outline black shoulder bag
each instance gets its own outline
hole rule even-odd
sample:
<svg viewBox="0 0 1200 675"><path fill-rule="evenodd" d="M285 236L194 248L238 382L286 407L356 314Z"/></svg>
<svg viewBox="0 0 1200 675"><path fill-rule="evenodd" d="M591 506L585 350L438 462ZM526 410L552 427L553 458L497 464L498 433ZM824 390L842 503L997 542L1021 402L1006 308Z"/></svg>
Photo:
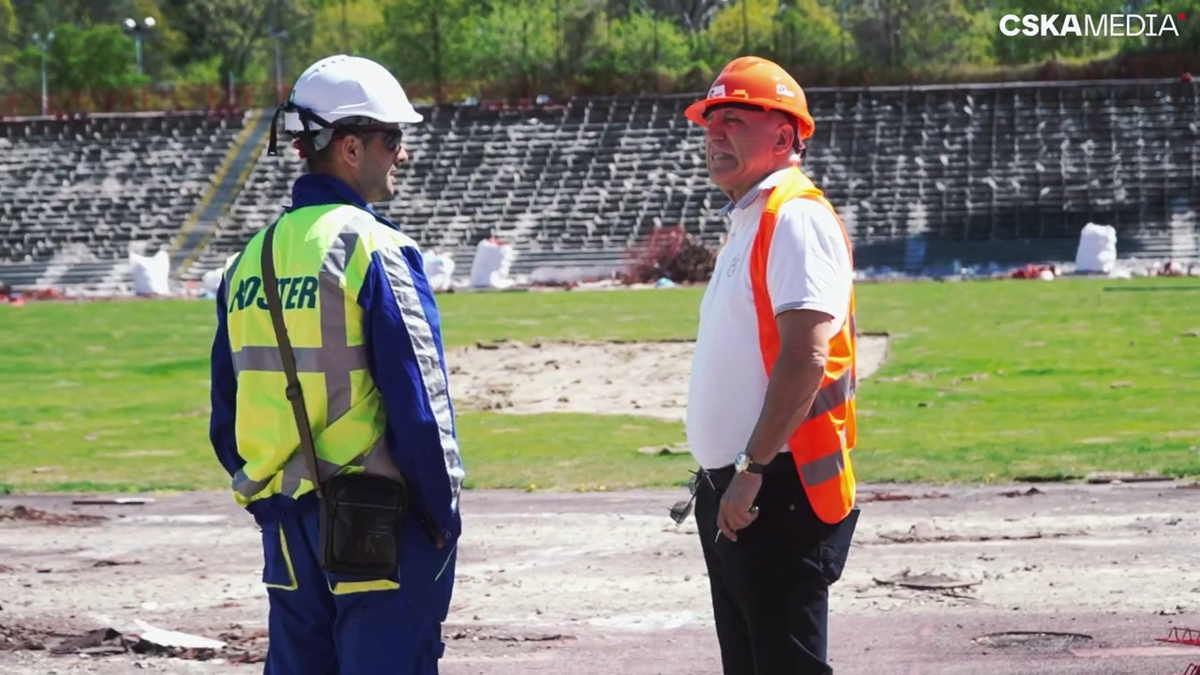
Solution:
<svg viewBox="0 0 1200 675"><path fill-rule="evenodd" d="M319 535L320 563L326 571L374 579L393 577L399 566L402 522L408 507L408 491L405 481L359 472L339 474L322 481L309 420L298 376L295 359L285 324L273 257L273 240L276 223L267 228L262 249L263 284L287 380L286 395L292 406L300 439L300 449L305 455L310 477L320 502Z"/></svg>

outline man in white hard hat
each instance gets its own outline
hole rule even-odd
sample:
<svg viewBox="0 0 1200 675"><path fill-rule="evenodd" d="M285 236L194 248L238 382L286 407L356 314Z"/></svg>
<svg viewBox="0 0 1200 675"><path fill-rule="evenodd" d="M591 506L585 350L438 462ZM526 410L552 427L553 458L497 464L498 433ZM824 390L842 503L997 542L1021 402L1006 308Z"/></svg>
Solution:
<svg viewBox="0 0 1200 675"><path fill-rule="evenodd" d="M265 561L262 579L268 590L270 642L264 671L269 675L435 675L444 647L440 632L450 604L461 520L457 502L464 477L444 363L439 314L416 243L369 205L393 197L395 169L406 159L400 125L422 122L396 78L382 66L368 59L339 55L318 61L300 76L289 99L279 110L309 170L293 184L291 207L228 262L217 295L218 324L212 350L212 412L210 435L218 460L231 476L234 499L251 513L262 530ZM273 121L270 154L277 154Z"/></svg>

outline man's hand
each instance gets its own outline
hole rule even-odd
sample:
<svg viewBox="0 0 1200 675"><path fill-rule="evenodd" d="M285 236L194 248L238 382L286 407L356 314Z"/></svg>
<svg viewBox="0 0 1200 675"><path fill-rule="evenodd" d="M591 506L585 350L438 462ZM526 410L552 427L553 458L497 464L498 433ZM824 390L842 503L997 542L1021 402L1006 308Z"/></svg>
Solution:
<svg viewBox="0 0 1200 675"><path fill-rule="evenodd" d="M735 475L721 500L717 521L721 533L732 542L737 540L736 532L750 525L758 516L757 508L752 506L764 480L761 475L744 472Z"/></svg>

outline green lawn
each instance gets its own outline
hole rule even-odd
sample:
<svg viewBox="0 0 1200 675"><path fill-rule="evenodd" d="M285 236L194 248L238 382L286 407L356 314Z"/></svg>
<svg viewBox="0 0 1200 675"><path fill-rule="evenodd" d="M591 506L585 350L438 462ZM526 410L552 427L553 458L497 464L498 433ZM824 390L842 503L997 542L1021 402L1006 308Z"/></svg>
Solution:
<svg viewBox="0 0 1200 675"><path fill-rule="evenodd" d="M947 283L860 284L859 330L891 332L890 361L875 378L860 385L860 440L856 453L860 478L869 481L961 481L1002 480L1028 474L1077 476L1096 470L1154 470L1175 474L1200 473L1200 414L1200 279L1147 279L1128 281L1080 280ZM0 485L19 490L183 489L221 486L226 482L207 445L208 352L213 320L209 302L165 301L30 305L0 309L0 457ZM541 489L614 489L631 486L679 484L690 466L687 456L651 457L637 453L637 447L683 440L682 426L647 418L463 413L458 420L471 487L529 487ZM634 292L457 294L440 296L450 347L500 339L679 339L694 334L698 289Z"/></svg>

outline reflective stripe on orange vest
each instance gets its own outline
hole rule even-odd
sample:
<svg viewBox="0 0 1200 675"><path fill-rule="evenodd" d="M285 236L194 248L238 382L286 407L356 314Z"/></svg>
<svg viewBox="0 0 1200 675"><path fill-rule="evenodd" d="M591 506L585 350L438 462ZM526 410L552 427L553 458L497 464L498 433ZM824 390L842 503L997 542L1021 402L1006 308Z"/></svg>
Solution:
<svg viewBox="0 0 1200 675"><path fill-rule="evenodd" d="M823 380L808 414L787 442L809 499L817 516L826 523L839 523L854 506L856 484L851 455L856 439L855 299L852 288L847 319L831 339ZM788 201L798 198L816 200L837 216L836 212L820 190L797 168L792 168L769 194L751 250L749 265L763 363L769 377L779 354L780 338L767 283L767 264L779 209ZM852 248L845 226L837 217L849 252Z"/></svg>

